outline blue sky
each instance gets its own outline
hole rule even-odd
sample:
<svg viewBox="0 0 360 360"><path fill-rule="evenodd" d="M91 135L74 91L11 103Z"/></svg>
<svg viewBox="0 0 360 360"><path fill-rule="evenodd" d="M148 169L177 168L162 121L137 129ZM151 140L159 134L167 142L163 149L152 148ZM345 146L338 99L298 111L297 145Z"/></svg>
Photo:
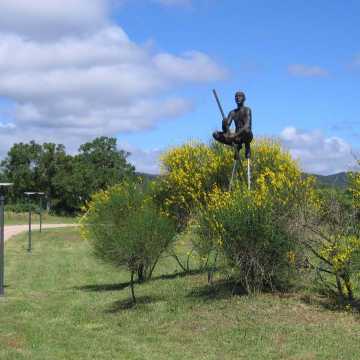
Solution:
<svg viewBox="0 0 360 360"><path fill-rule="evenodd" d="M54 0L49 6L38 0L14 0L11 5L0 5L0 38L0 84L0 122L4 141L0 153L4 153L11 142L32 140L64 142L71 151L81 143L99 135L118 136L120 146L133 153L131 159L141 171L158 172L157 157L163 149L192 139L209 140L213 131L220 126L220 116L211 92L216 87L227 112L234 107L234 92L239 89L246 91L248 105L253 109L253 125L255 136L272 136L280 138L306 171L325 174L346 170L353 166L351 152L360 149L360 111L358 105L360 85L360 29L358 25L360 6L359 1L331 2L321 0L311 3L304 1L137 0L133 1L87 0ZM28 2L36 9L29 14ZM1 79L1 71L10 73ZM71 5L67 11L64 1Z"/></svg>
<svg viewBox="0 0 360 360"><path fill-rule="evenodd" d="M224 81L214 82L213 86L220 92L225 108L230 109L234 106L233 99L234 91L239 88L246 91L249 105L253 108L255 133L277 136L285 126L295 126L305 130L320 129L330 135L340 135L333 127L339 122L345 123L358 122L357 129L360 133L360 108L356 102L360 91L360 69L350 68L360 50L357 40L360 36L360 28L358 24L360 13L360 3L356 1L330 3L326 1L317 1L313 4L303 1L196 1L190 6L157 7L150 3L139 1L138 5L127 6L118 13L117 19L124 27L130 36L140 43L152 39L157 47L180 53L192 48L205 52L229 69L229 78ZM176 138L181 142L192 136L206 140L214 127L218 126L219 118L211 93L211 86L203 86L192 89L184 89L183 93L196 103L196 111L183 117L174 123L165 124L166 129L157 129L143 136L134 135L127 138L149 147L157 146L159 137L169 135L175 127ZM301 74L297 76L289 74L288 66L298 64L311 68L315 66L324 70L324 75L305 76ZM340 134L355 146L359 143L359 137L350 131ZM166 144L174 142L171 134Z"/></svg>

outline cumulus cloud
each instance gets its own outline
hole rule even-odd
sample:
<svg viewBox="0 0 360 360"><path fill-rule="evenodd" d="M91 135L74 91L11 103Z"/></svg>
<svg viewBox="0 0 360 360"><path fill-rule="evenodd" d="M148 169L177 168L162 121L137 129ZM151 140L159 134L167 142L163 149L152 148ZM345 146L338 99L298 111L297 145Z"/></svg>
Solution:
<svg viewBox="0 0 360 360"><path fill-rule="evenodd" d="M39 0L0 0L0 31L12 33L14 32L22 34L27 38L48 39L62 37L70 33L81 33L95 30L99 27L107 23L110 9L110 1L106 0L53 0L49 1Z"/></svg>
<svg viewBox="0 0 360 360"><path fill-rule="evenodd" d="M2 155L14 141L27 141L32 140L61 142L72 148L94 136L107 135L115 136L122 132L132 132L152 128L159 122L178 117L192 109L193 104L185 99L174 96L171 92L179 86L203 83L224 78L226 70L213 61L207 54L196 51L190 51L183 54L157 53L132 41L119 25L111 22L109 15L110 0L70 0L54 0L50 1L32 0L30 9L28 0L0 0L0 96L9 100L13 104L5 117L0 113L0 151ZM14 22L5 21L9 16Z"/></svg>
<svg viewBox="0 0 360 360"><path fill-rule="evenodd" d="M127 143L122 144L122 148L130 153L130 155L128 159L130 163L131 163L135 166L137 171L149 174L159 175L160 171L160 157L163 151L163 150L159 149L145 150L133 146Z"/></svg>
<svg viewBox="0 0 360 360"><path fill-rule="evenodd" d="M299 160L302 168L305 172L326 175L332 174L353 169L356 164L352 154L351 145L339 137L327 137L320 131L309 131L311 132L302 131L293 127L287 127L280 133L280 138L285 147L289 150L294 158Z"/></svg>
<svg viewBox="0 0 360 360"><path fill-rule="evenodd" d="M309 66L301 64L294 64L288 66L288 73L293 76L304 77L325 77L329 75L328 71L325 69L319 66Z"/></svg>

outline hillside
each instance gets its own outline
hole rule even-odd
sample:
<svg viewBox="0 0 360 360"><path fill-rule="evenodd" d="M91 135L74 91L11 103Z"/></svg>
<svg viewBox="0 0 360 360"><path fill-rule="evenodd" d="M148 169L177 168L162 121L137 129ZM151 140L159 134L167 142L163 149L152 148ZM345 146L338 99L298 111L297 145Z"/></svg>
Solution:
<svg viewBox="0 0 360 360"><path fill-rule="evenodd" d="M329 175L328 176L312 174L306 174L316 177L317 181L318 181L319 185L326 186L336 187L344 189L347 185L347 177L348 173L344 172L340 172L340 173Z"/></svg>
<svg viewBox="0 0 360 360"><path fill-rule="evenodd" d="M325 176L325 175L312 174L304 173L305 176L314 176L317 180L319 185L323 186L327 186L336 187L343 189L346 187L347 183L347 177L348 173L346 172L341 172L339 173ZM148 174L139 172L135 173L146 180L154 180L160 175Z"/></svg>

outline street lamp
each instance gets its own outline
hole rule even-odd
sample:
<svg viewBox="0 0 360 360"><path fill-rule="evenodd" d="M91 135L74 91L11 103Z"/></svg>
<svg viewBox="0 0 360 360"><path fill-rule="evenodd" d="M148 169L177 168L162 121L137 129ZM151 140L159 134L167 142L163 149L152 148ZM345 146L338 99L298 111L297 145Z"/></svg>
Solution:
<svg viewBox="0 0 360 360"><path fill-rule="evenodd" d="M28 197L29 215L29 222L28 241L28 252L31 252L32 248L32 213L30 200L31 196L35 195L39 195L40 197L40 233L42 229L42 213L41 208L42 204L41 197L42 195L46 195L42 192L25 192L24 194Z"/></svg>
<svg viewBox="0 0 360 360"><path fill-rule="evenodd" d="M5 193L4 189L13 185L12 183L0 183L0 296L4 296L4 285L5 263L5 255L4 257L5 249L4 243L5 241L4 231L5 219L5 197L4 193Z"/></svg>
<svg viewBox="0 0 360 360"><path fill-rule="evenodd" d="M39 215L40 234L42 231L42 205L43 207L42 197L46 195L45 194L44 192L38 192L37 195L39 195Z"/></svg>

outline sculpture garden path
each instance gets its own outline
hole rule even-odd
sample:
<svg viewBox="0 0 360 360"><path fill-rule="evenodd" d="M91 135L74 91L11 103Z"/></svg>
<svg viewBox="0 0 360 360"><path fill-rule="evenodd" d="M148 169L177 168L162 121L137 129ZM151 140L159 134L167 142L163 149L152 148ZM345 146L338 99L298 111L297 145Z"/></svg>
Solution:
<svg viewBox="0 0 360 360"><path fill-rule="evenodd" d="M16 235L20 234L20 233L28 231L28 225L8 225L10 226L5 226L5 241ZM42 229L62 228L66 227L70 227L77 226L76 224L42 224ZM39 229L39 224L35 224L31 226L33 231L38 231Z"/></svg>

